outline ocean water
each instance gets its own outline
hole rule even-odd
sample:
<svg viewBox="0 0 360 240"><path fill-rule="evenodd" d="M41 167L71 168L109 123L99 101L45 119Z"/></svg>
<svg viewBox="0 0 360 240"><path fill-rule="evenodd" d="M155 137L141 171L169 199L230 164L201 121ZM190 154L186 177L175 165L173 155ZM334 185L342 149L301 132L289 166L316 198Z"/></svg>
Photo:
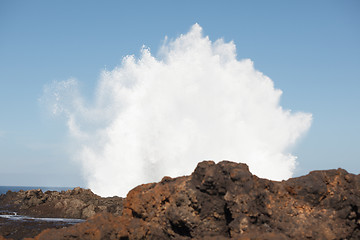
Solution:
<svg viewBox="0 0 360 240"><path fill-rule="evenodd" d="M0 186L0 194L5 194L8 190L15 192L22 190L27 191L25 190L37 189L41 189L43 192L48 191L65 191L71 189L73 189L73 187L52 187L34 186Z"/></svg>
<svg viewBox="0 0 360 240"><path fill-rule="evenodd" d="M39 218L21 215L19 215L15 212L11 212L11 214L0 214L0 218L4 218L12 221L29 222L37 221L40 222L58 222L72 224L80 223L85 221L84 219L80 219L62 218Z"/></svg>
<svg viewBox="0 0 360 240"><path fill-rule="evenodd" d="M52 222L56 223L56 222L60 223L73 224L79 223L84 221L86 220L80 219L58 218L37 218L28 216L20 215L19 215L15 212L10 212L6 210L2 210L0 214L0 218L7 219L11 221L27 222L31 222L35 221L40 222ZM49 191L67 191L65 190L73 189L73 187L53 187L31 186L0 186L0 195L5 193L10 190L11 191L16 192L22 190L40 189L44 192Z"/></svg>

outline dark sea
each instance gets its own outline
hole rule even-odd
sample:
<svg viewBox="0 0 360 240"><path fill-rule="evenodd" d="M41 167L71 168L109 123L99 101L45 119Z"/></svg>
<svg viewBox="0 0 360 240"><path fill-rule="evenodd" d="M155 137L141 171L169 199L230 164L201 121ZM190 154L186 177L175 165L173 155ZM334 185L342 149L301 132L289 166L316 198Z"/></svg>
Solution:
<svg viewBox="0 0 360 240"><path fill-rule="evenodd" d="M15 192L22 190L27 191L25 190L37 189L41 189L43 192L48 191L65 191L71 189L73 189L73 187L51 187L33 186L0 186L0 194L5 194L8 190Z"/></svg>

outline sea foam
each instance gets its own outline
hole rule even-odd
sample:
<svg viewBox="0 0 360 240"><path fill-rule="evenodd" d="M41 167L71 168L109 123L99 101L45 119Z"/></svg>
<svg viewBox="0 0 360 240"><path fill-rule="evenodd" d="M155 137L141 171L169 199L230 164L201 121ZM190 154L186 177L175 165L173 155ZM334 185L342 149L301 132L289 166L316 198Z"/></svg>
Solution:
<svg viewBox="0 0 360 240"><path fill-rule="evenodd" d="M254 68L253 62L248 59L237 60L235 43L220 39L213 42L208 37L203 35L201 27L196 23L189 32L172 40L166 40L155 58L147 47L142 48L140 57L126 56L120 65L112 70L103 70L92 102L88 102L81 96L76 78L46 85L44 97L53 113L65 116L68 128L75 145L73 157L80 162L89 187L96 193L105 196L119 195L124 196L132 188L140 184L159 180L166 175L173 177L190 174L198 162L204 160L228 160L247 163L253 173L259 176L275 180L287 179L292 176L296 163L296 157L290 153L290 149L309 128L312 120L311 114L299 112L294 113L281 107L279 103L282 91L275 88L272 80Z"/></svg>

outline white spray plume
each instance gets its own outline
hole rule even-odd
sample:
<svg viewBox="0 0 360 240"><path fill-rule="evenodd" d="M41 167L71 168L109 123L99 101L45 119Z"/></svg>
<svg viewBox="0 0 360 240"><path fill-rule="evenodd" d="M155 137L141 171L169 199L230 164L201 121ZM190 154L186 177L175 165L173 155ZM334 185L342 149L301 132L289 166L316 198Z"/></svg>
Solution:
<svg viewBox="0 0 360 240"><path fill-rule="evenodd" d="M45 89L46 101L50 101L53 113L63 113L67 118L67 124L71 135L80 146L74 155L82 164L88 187L101 196L125 196L128 191L139 184L159 180L165 175L173 177L190 174L198 162L204 160L229 160L247 163L253 173L259 176L275 180L285 179L292 176L296 163L296 157L290 154L289 149L310 128L312 117L310 113L292 113L278 105L282 91L275 88L271 79L255 69L250 59L236 60L236 47L233 42L226 43L221 39L214 42L203 36L201 27L195 23L188 33L164 44L160 50L158 59L152 56L149 49L143 48L138 59L133 56L125 57L121 65L111 71L103 71L96 92L94 103L86 103L77 90L77 81L73 79L54 83Z"/></svg>

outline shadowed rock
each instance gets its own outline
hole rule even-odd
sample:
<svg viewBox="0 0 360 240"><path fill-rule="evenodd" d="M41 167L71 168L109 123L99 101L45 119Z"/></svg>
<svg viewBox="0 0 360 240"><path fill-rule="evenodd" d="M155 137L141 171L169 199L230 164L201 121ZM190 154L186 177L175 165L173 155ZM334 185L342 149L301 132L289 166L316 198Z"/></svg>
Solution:
<svg viewBox="0 0 360 240"><path fill-rule="evenodd" d="M85 222L66 228L55 230L45 230L34 239L192 239L297 239L360 239L360 175L349 174L343 169L312 172L308 175L279 182L259 178L249 172L247 165L225 161L215 164L212 160L199 163L192 175L176 178L164 177L161 182L141 185L130 191L124 201L122 215L118 216L105 212L94 215Z"/></svg>
<svg viewBox="0 0 360 240"><path fill-rule="evenodd" d="M71 190L58 192L56 191L48 191L43 193L41 189L15 192L8 191L6 194L0 195L0 210L14 211L22 215L26 215L34 217L45 217L68 218L77 218L86 219L100 212L110 212L116 215L121 215L122 209L122 198L118 197L103 198L93 193L88 189L83 189L78 187Z"/></svg>
<svg viewBox="0 0 360 240"><path fill-rule="evenodd" d="M86 219L100 212L110 212L115 215L121 215L122 211L122 198L118 197L102 198L96 195L87 189L75 188L76 189L60 192L52 191L42 192L41 189L15 192L8 191L6 194L0 195L0 215L6 215L16 211L18 215L23 215L32 217L49 218L79 218ZM35 236L45 229L50 228L61 228L73 225L73 223L65 221L50 221L28 220L13 220L0 217L0 234L8 238L19 239L26 237L31 237Z"/></svg>

